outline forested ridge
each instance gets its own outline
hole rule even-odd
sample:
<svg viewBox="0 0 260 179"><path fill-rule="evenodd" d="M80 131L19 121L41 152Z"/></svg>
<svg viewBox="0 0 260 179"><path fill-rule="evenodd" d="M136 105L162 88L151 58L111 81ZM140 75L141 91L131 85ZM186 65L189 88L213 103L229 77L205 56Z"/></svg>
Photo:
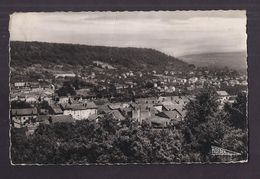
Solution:
<svg viewBox="0 0 260 179"><path fill-rule="evenodd" d="M130 47L124 48L116 47L94 46L74 44L61 44L57 43L35 42L29 42L14 41L10 42L11 52L11 67L20 66L26 67L32 64L39 64L46 65L50 64L67 65L65 64L74 65L83 65L81 66L90 65L94 61L100 61L108 63L113 65L136 69L137 68L142 68L147 67L155 69L162 67L165 69L169 68L181 70L186 68L188 64L174 57L170 56L158 51L153 49L143 48L136 48Z"/></svg>

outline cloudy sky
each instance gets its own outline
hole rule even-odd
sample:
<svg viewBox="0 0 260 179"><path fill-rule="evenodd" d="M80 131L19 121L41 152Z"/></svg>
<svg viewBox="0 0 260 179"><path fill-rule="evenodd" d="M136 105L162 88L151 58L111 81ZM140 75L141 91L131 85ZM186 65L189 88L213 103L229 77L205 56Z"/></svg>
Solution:
<svg viewBox="0 0 260 179"><path fill-rule="evenodd" d="M136 47L153 48L174 56L183 56L181 55L209 52L246 51L246 11L158 11L142 12L138 12L74 12L36 13L15 13L11 15L9 30L10 30L10 39L18 41L37 41L46 42L69 43L109 46L130 47Z"/></svg>

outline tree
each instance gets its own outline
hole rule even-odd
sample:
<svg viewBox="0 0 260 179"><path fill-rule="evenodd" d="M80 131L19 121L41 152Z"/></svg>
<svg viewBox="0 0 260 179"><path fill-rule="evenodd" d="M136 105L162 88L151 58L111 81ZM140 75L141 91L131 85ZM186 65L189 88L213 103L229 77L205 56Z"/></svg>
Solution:
<svg viewBox="0 0 260 179"><path fill-rule="evenodd" d="M19 135L15 132L11 134L12 144L12 162L17 163L62 164L75 164L98 163L144 163L159 162L163 163L176 162L180 161L180 139L179 132L170 129L166 129L155 131L150 127L145 125L140 126L136 121L129 119L126 121L119 121L115 119L110 115L106 115L97 122L86 120L74 123L53 123L49 125L40 125L33 135L29 136Z"/></svg>
<svg viewBox="0 0 260 179"><path fill-rule="evenodd" d="M225 107L225 109L229 115L229 121L232 126L236 128L238 128L244 130L247 128L247 97L246 93L239 92L237 97L234 103L231 105L226 104Z"/></svg>
<svg viewBox="0 0 260 179"><path fill-rule="evenodd" d="M223 140L222 147L226 148L233 151L240 153L240 155L233 157L232 160L238 160L236 161L242 160L246 160L248 156L248 130L234 129L232 129L224 135Z"/></svg>
<svg viewBox="0 0 260 179"><path fill-rule="evenodd" d="M154 84L152 82L148 81L145 85L145 88L153 88Z"/></svg>
<svg viewBox="0 0 260 179"><path fill-rule="evenodd" d="M186 107L187 111L187 115L185 119L183 134L184 134L183 143L184 152L182 153L183 159L182 161L186 161L217 162L223 162L239 160L243 160L247 159L247 150L248 143L247 136L247 129L245 128L246 112L246 98L245 94L240 94L237 98L236 102L231 106L227 105L225 106L226 110L222 110L218 105L217 95L213 89L206 89L197 95ZM210 151L212 145L213 145L240 153L242 154L238 156L229 157L223 156L214 156L210 155Z"/></svg>
<svg viewBox="0 0 260 179"><path fill-rule="evenodd" d="M56 93L60 96L62 96L75 95L76 93L74 89L69 82L64 82L62 87L57 90L56 89Z"/></svg>
<svg viewBox="0 0 260 179"><path fill-rule="evenodd" d="M31 105L28 103L24 101L12 101L11 104L11 108L14 109L29 108L31 108Z"/></svg>
<svg viewBox="0 0 260 179"><path fill-rule="evenodd" d="M211 88L206 88L199 93L195 98L188 103L186 107L187 113L185 120L184 128L184 143L186 150L195 153L199 153L202 157L202 161L208 160L207 157L211 148L211 145L219 145L221 140L223 137L227 129L224 121L225 115L219 112L219 104L217 95L215 90Z"/></svg>
<svg viewBox="0 0 260 179"><path fill-rule="evenodd" d="M196 127L201 123L206 122L212 117L213 117L218 110L219 103L217 94L215 90L211 88L207 88L200 91L200 93L194 98L196 99L189 101L191 102L186 105L187 114L185 119L186 121L187 126L192 127Z"/></svg>
<svg viewBox="0 0 260 179"><path fill-rule="evenodd" d="M78 75L75 75L77 76L73 79L72 84L76 90L78 90L80 86L80 83Z"/></svg>
<svg viewBox="0 0 260 179"><path fill-rule="evenodd" d="M49 103L46 101L41 101L43 102L39 103L39 107L44 109L48 109L49 107Z"/></svg>

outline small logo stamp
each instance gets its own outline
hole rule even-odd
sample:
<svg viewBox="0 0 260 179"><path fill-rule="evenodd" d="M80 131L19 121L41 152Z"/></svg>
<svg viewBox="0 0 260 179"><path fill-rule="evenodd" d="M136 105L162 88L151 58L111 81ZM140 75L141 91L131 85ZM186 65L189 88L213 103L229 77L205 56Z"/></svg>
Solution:
<svg viewBox="0 0 260 179"><path fill-rule="evenodd" d="M215 146L211 146L211 155L216 155L231 156L236 156L241 155L240 153L229 150Z"/></svg>

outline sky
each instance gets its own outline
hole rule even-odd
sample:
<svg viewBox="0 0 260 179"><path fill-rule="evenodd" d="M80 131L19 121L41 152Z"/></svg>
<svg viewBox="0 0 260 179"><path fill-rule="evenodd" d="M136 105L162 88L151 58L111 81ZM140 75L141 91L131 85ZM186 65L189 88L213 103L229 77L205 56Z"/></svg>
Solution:
<svg viewBox="0 0 260 179"><path fill-rule="evenodd" d="M215 52L223 52L246 51L246 11L233 11L156 11L112 12L108 11L100 12L67 12L15 13L10 16L9 30L10 32L10 40L15 41L37 41L44 42L67 43L92 45L126 47L131 47L152 48L177 57L185 55Z"/></svg>

